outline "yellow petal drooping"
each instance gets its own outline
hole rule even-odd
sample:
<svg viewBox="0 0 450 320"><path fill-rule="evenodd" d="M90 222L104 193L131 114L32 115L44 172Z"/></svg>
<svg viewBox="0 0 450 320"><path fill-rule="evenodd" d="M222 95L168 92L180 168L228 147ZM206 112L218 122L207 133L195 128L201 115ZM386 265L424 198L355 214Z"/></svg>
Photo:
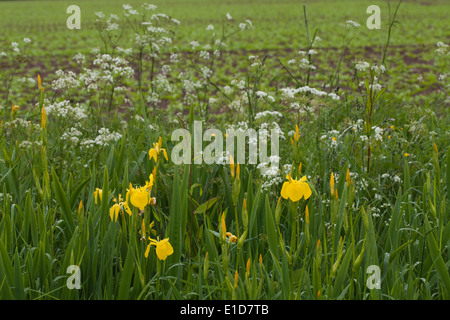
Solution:
<svg viewBox="0 0 450 320"><path fill-rule="evenodd" d="M149 151L149 159L152 159L153 158L156 163L157 160L157 153L156 149L152 148Z"/></svg>
<svg viewBox="0 0 450 320"><path fill-rule="evenodd" d="M146 249L145 254L144 253L145 258L149 258L148 257L150 250L150 248L152 244L151 242L150 245L149 243Z"/></svg>
<svg viewBox="0 0 450 320"><path fill-rule="evenodd" d="M98 202L98 200L99 198L101 202L102 198L102 190L98 188L96 188L96 190L94 192L95 203L97 206Z"/></svg>
<svg viewBox="0 0 450 320"><path fill-rule="evenodd" d="M121 205L116 203L111 207L109 212L110 214L111 221L117 221L119 212L121 208Z"/></svg>
<svg viewBox="0 0 450 320"><path fill-rule="evenodd" d="M132 212L127 202L124 202L123 205L123 207L126 213L127 212L131 217L132 213Z"/></svg>

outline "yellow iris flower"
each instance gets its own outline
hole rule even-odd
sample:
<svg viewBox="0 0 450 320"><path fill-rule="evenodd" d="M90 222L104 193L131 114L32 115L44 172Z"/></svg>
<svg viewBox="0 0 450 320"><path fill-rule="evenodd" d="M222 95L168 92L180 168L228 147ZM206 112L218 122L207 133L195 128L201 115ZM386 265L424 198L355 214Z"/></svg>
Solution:
<svg viewBox="0 0 450 320"><path fill-rule="evenodd" d="M145 252L145 257L147 258L148 257L151 245L155 245L156 247L156 253L160 261L161 260L165 260L169 255L173 254L174 250L169 241L169 237L160 241L152 239L150 239L150 242Z"/></svg>
<svg viewBox="0 0 450 320"><path fill-rule="evenodd" d="M119 212L120 212L121 206L121 205L116 203L111 207L109 212L110 214L111 221L117 221Z"/></svg>
<svg viewBox="0 0 450 320"><path fill-rule="evenodd" d="M119 212L125 210L130 216L132 213L127 202L119 202L121 203L116 203L111 207L109 212L110 214L111 221L117 221Z"/></svg>
<svg viewBox="0 0 450 320"><path fill-rule="evenodd" d="M292 179L290 173L285 177L289 180L285 182L284 181L281 192L281 196L285 199L289 199L294 202L298 201L302 198L307 199L311 196L312 192L307 182L307 178L308 177L304 176L299 180Z"/></svg>
<svg viewBox="0 0 450 320"><path fill-rule="evenodd" d="M14 103L12 105L12 110L11 108L12 111L13 116L20 108L18 105L14 105Z"/></svg>
<svg viewBox="0 0 450 320"><path fill-rule="evenodd" d="M94 192L95 203L97 206L98 202L98 198L100 198L101 201L102 199L102 190L98 188L96 188L96 190Z"/></svg>
<svg viewBox="0 0 450 320"><path fill-rule="evenodd" d="M132 214L131 210L127 202L125 201L123 201L122 197L119 193L119 197L118 201L117 199L113 197L113 200L115 204L111 207L109 212L110 214L111 221L117 221L118 215L120 211L124 211L128 213L130 215Z"/></svg>
<svg viewBox="0 0 450 320"><path fill-rule="evenodd" d="M168 158L166 149L162 148L161 147L162 143L161 136L158 141L158 143L153 143L153 149L152 147L149 151L149 156L150 160L152 157L156 163L157 162L157 158L161 151L162 151L167 162L168 160Z"/></svg>
<svg viewBox="0 0 450 320"><path fill-rule="evenodd" d="M141 210L143 210L150 201L150 197L148 192L142 188L140 188L134 189L130 183L130 201L132 205L140 209Z"/></svg>
<svg viewBox="0 0 450 320"><path fill-rule="evenodd" d="M130 187L128 190L126 198L130 201L132 205L140 209L140 210L144 210L145 207L153 201L156 202L156 200L152 200L150 196L151 189L153 185L153 174L151 174L149 178L150 180L146 182L146 184L142 187L137 188L133 188L132 184L130 182Z"/></svg>

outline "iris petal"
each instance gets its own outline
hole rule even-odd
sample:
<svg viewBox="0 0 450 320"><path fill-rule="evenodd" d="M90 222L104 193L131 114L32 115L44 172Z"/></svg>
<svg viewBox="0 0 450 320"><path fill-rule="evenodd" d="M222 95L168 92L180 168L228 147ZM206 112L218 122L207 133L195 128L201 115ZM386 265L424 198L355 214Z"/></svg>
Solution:
<svg viewBox="0 0 450 320"><path fill-rule="evenodd" d="M290 182L284 182L282 187L281 194L281 195L284 199L288 199L289 197L288 193L287 192L288 187L289 183Z"/></svg>
<svg viewBox="0 0 450 320"><path fill-rule="evenodd" d="M170 255L173 253L173 248L169 242L168 239L164 239L157 243L156 248L156 253L158 257L160 260L164 260Z"/></svg>
<svg viewBox="0 0 450 320"><path fill-rule="evenodd" d="M145 258L147 258L149 254L151 244L149 244L146 249L145 254Z"/></svg>
<svg viewBox="0 0 450 320"><path fill-rule="evenodd" d="M140 209L140 210L144 210L145 206L149 203L149 196L147 191L139 189L137 189L131 194L130 199L132 205Z"/></svg>
<svg viewBox="0 0 450 320"><path fill-rule="evenodd" d="M305 182L306 183L302 183L302 192L305 199L306 200L310 197L312 193L311 189L307 183Z"/></svg>
<svg viewBox="0 0 450 320"><path fill-rule="evenodd" d="M296 181L293 181L290 185L288 189L289 198L294 202L295 202L299 201L302 197L303 196L301 184Z"/></svg>

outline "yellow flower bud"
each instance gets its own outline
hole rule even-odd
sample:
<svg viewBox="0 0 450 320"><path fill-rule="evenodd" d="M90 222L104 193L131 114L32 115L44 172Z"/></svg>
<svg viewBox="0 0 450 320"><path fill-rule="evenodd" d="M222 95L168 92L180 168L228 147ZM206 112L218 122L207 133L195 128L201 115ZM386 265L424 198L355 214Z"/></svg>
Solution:
<svg viewBox="0 0 450 320"><path fill-rule="evenodd" d="M296 125L296 128L294 136L294 140L297 141L300 139L299 130L298 125Z"/></svg>
<svg viewBox="0 0 450 320"><path fill-rule="evenodd" d="M306 224L309 224L310 222L309 212L308 205L306 205L305 212L305 218Z"/></svg>
<svg viewBox="0 0 450 320"><path fill-rule="evenodd" d="M41 126L44 130L46 126L46 112L44 107L42 107L42 113L41 122Z"/></svg>
<svg viewBox="0 0 450 320"><path fill-rule="evenodd" d="M330 183L330 187L331 195L334 196L335 186L335 181L333 171L331 174Z"/></svg>
<svg viewBox="0 0 450 320"><path fill-rule="evenodd" d="M230 161L230 169L232 178L234 179L235 175L235 166L233 158L231 154L229 155Z"/></svg>
<svg viewBox="0 0 450 320"><path fill-rule="evenodd" d="M226 229L225 218L225 213L224 211L221 217L221 232L222 240L225 241L226 237L226 233L227 233Z"/></svg>
<svg viewBox="0 0 450 320"><path fill-rule="evenodd" d="M78 214L80 214L83 208L82 200L81 199L79 205L78 210Z"/></svg>

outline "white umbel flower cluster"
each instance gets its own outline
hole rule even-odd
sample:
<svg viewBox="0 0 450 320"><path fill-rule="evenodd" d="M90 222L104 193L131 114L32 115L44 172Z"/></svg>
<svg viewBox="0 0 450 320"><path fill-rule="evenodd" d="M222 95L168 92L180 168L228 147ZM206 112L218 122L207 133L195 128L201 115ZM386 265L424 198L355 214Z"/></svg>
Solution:
<svg viewBox="0 0 450 320"><path fill-rule="evenodd" d="M351 20L348 20L345 22L345 26L348 28L356 28L360 27L360 24L356 22Z"/></svg>
<svg viewBox="0 0 450 320"><path fill-rule="evenodd" d="M370 64L367 62L363 60L357 60L355 64L355 69L359 71L359 72L363 72L370 68Z"/></svg>
<svg viewBox="0 0 450 320"><path fill-rule="evenodd" d="M79 130L74 127L73 127L63 132L65 133L61 136L61 140L71 143L76 144L78 143L82 134Z"/></svg>
<svg viewBox="0 0 450 320"><path fill-rule="evenodd" d="M68 119L72 120L76 122L81 120L87 118L87 115L85 109L77 104L75 107L71 106L69 100L64 100L60 102L56 102L52 104L46 102L46 108L45 108L47 115L51 115L63 119Z"/></svg>
<svg viewBox="0 0 450 320"><path fill-rule="evenodd" d="M436 53L441 56L448 55L450 55L449 47L450 46L441 41L440 41L436 44L438 48L438 49L435 50Z"/></svg>
<svg viewBox="0 0 450 320"><path fill-rule="evenodd" d="M101 81L103 82L112 84L116 79L121 78L125 79L130 78L134 75L134 69L128 66L128 61L122 58L118 57L113 58L108 54L104 54L102 55L98 55L96 60L95 58L93 64L101 68Z"/></svg>
<svg viewBox="0 0 450 320"><path fill-rule="evenodd" d="M80 82L77 78L77 76L74 72L69 70L70 71L65 72L60 69L56 71L56 76L58 77L56 80L52 81L52 89L57 90L67 90L72 88L76 88L80 86Z"/></svg>
<svg viewBox="0 0 450 320"><path fill-rule="evenodd" d="M283 116L280 112L276 111L264 111L257 113L255 116L255 120L257 120L261 118L271 117L275 117L282 118Z"/></svg>
<svg viewBox="0 0 450 320"><path fill-rule="evenodd" d="M116 132L112 132L107 128L101 128L98 132L99 135L93 140L89 139L90 140L85 140L80 143L82 147L86 148L87 149L95 147L93 146L98 146L103 147L115 142L116 142L122 138L122 135Z"/></svg>
<svg viewBox="0 0 450 320"><path fill-rule="evenodd" d="M339 96L333 93L327 93L323 91L307 86L303 86L305 87L293 88L281 88L280 90L282 93L282 98L286 100L295 98L295 95L299 93L310 93L316 96L323 97L329 97L333 99L334 100L340 100Z"/></svg>

